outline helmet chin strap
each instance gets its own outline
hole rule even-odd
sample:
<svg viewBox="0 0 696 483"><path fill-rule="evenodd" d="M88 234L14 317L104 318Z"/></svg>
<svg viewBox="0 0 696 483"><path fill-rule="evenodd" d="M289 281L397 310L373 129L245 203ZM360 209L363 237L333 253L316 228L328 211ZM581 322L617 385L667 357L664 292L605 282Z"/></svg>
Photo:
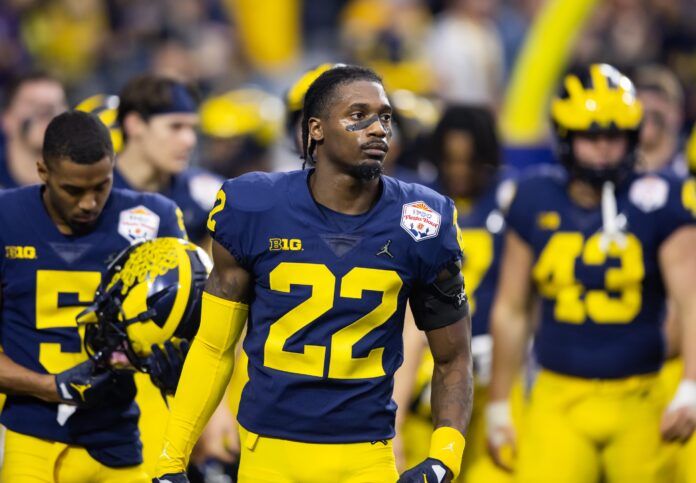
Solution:
<svg viewBox="0 0 696 483"><path fill-rule="evenodd" d="M603 225L600 246L601 250L606 253L613 242L617 243L620 248L625 248L626 244L626 239L618 220L617 205L615 193L615 186L613 181L605 181L602 187L601 208Z"/></svg>

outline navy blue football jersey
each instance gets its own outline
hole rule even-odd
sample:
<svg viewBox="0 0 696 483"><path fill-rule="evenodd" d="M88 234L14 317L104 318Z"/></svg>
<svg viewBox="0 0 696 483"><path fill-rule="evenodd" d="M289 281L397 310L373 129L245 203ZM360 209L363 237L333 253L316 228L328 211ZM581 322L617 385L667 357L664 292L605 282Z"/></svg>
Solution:
<svg viewBox="0 0 696 483"><path fill-rule="evenodd" d="M253 277L253 292L244 349L249 359L248 369L249 381L243 389L238 417L240 425L255 433L292 440L325 443L340 443L381 440L393 437L396 406L392 399L393 375L402 362L402 329L407 298L415 287L433 283L443 268L462 257L452 201L423 186L403 183L383 175L379 200L366 214L353 216L337 213L315 202L307 185L311 170L271 174L253 173L225 182L208 222L212 237L229 251Z"/></svg>
<svg viewBox="0 0 696 483"><path fill-rule="evenodd" d="M472 336L488 334L490 313L498 279L500 261L505 229L505 219L503 213L514 191L514 182L508 177L500 175L473 204L462 200L455 201L458 212L458 222L462 233L464 257L462 265L462 272L465 280L472 319Z"/></svg>
<svg viewBox="0 0 696 483"><path fill-rule="evenodd" d="M199 168L189 168L181 173L172 176L171 183L167 189L160 193L175 202L182 211L186 231L193 242L198 243L207 236L206 223L208 214L214 203L216 194L223 182L223 179L214 174ZM123 176L117 167L114 171L114 187L130 189L134 189Z"/></svg>
<svg viewBox="0 0 696 483"><path fill-rule="evenodd" d="M584 209L572 202L567 192L567 178L562 170L551 170L520 181L507 218L508 225L531 247L534 257L532 275L536 289L542 300L541 322L535 337L535 352L542 367L559 373L586 378L619 378L658 371L664 358L664 343L661 328L665 303L665 292L658 262L658 251L662 242L681 226L694 223L694 215L684 204L685 185L675 179L654 175L635 175L616 188L617 222L623 233L620 240L608 243L603 238L601 208Z"/></svg>
<svg viewBox="0 0 696 483"><path fill-rule="evenodd" d="M186 236L177 217L175 203L159 195L138 193L127 190L113 190L96 225L91 232L78 236L68 236L61 234L47 212L42 200L42 185L0 191L0 277L2 292L2 309L0 313L0 341L6 355L19 364L39 373L59 373L87 359L82 340L83 331L77 327L76 317L92 300L107 264L108 259L134 242L159 236ZM84 409L49 403L27 396L9 396L0 418L0 422L13 431L45 439L84 446L94 458L107 465L118 467L138 464L142 461L138 427L139 410L134 402L135 390L132 374L122 374L114 396L101 407Z"/></svg>

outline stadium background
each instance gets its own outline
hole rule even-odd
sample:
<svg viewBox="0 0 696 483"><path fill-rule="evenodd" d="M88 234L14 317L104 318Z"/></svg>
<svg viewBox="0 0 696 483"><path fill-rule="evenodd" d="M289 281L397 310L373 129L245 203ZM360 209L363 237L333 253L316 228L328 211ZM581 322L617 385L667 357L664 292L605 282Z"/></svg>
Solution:
<svg viewBox="0 0 696 483"><path fill-rule="evenodd" d="M419 169L423 180L430 183L436 175L426 163L422 142L445 102L487 104L497 111L507 162L518 165L550 160L546 108L561 73L569 65L598 61L610 62L630 75L637 67L658 62L674 71L684 89L682 138L696 117L696 32L692 27L696 18L696 3L692 0L507 0L161 0L142 2L131 0L5 0L0 7L0 94L15 74L40 67L64 81L72 105L96 93L114 94L134 75L149 70L173 75L195 82L206 99L239 89L249 89L213 106L203 120L203 138L194 161L229 175L253 169L284 169L300 166L284 139L282 95L303 71L322 62L354 62L372 65L382 76L404 118L398 163Z"/></svg>

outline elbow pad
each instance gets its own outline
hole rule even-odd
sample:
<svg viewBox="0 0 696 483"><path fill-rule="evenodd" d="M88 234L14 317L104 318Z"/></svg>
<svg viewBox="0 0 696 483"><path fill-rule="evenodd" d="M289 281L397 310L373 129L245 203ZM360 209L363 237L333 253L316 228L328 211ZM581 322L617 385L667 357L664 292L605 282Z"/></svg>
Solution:
<svg viewBox="0 0 696 483"><path fill-rule="evenodd" d="M416 289L410 298L410 304L417 327L421 330L428 331L448 326L464 318L469 314L468 301L464 286L464 281L461 272L456 267L456 273L445 280L434 282L427 286Z"/></svg>

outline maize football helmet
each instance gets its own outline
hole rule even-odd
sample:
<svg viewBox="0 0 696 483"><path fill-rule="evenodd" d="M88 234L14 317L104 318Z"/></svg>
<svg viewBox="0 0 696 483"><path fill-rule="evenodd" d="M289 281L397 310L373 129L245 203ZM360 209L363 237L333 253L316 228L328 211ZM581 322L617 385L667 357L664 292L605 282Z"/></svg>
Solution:
<svg viewBox="0 0 696 483"><path fill-rule="evenodd" d="M80 102L75 108L77 110L94 114L104 123L109 130L111 137L115 153L117 154L123 149L123 135L117 120L118 109L120 102L119 96L114 95L96 94Z"/></svg>
<svg viewBox="0 0 696 483"><path fill-rule="evenodd" d="M122 352L136 369L147 372L146 358L150 355L152 344L161 345L173 337L191 338L197 330L200 317L200 296L212 264L206 253L194 244L182 239L165 237L146 241L126 248L110 263L92 304L78 316L78 324L85 325L85 347L88 354L99 363L106 364L114 352Z"/></svg>
<svg viewBox="0 0 696 483"><path fill-rule="evenodd" d="M586 68L565 75L560 93L551 101L551 116L556 138L558 156L572 177L578 178L598 186L607 181L618 182L633 170L636 160L636 152L643 113L642 105L636 97L635 89L630 79L609 64L593 64ZM584 166L573 155L573 137L580 133L613 135L623 133L627 135L628 145L626 153L618 165L607 168L597 169Z"/></svg>

